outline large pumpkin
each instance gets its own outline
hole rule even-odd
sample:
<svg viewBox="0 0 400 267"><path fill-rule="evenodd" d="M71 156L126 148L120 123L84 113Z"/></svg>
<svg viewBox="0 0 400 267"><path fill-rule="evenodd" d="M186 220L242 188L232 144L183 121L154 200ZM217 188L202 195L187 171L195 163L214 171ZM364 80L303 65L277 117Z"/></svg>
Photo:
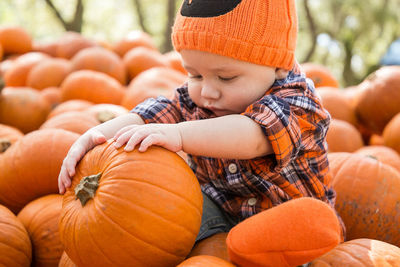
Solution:
<svg viewBox="0 0 400 267"><path fill-rule="evenodd" d="M381 145L375 145L371 146L365 146L355 151L355 153L364 155L369 156L376 159L381 162L391 166L400 172L400 155L393 149L389 147Z"/></svg>
<svg viewBox="0 0 400 267"><path fill-rule="evenodd" d="M369 129L375 133L381 133L385 126L396 114L400 112L400 66L386 66L379 69L365 79L359 86L359 94L356 100L356 113L360 121Z"/></svg>
<svg viewBox="0 0 400 267"><path fill-rule="evenodd" d="M363 238L348 241L338 245L338 246L329 252L311 262L309 267L333 267L337 266L356 267L367 267L400 266L400 248L382 241Z"/></svg>
<svg viewBox="0 0 400 267"><path fill-rule="evenodd" d="M67 32L58 40L56 48L56 53L57 57L66 58L66 59L70 59L77 53L81 50L89 47L96 46L96 42L93 41L86 38L82 35L80 33L74 32L68 31L70 32Z"/></svg>
<svg viewBox="0 0 400 267"><path fill-rule="evenodd" d="M111 140L101 145L97 146L86 154L77 167L76 174L73 178L72 184L65 194L60 225L60 236L69 257L79 266L175 266L184 259L192 247L199 230L202 210L202 197L200 188L195 176L189 167L177 154L159 147L151 147L148 151L141 153L136 150L128 153L121 148L117 150Z"/></svg>
<svg viewBox="0 0 400 267"><path fill-rule="evenodd" d="M118 54L121 58L130 50L137 47L145 47L150 48L154 50L158 50L151 36L145 32L138 30L134 30L130 32L127 35L120 39L114 44L112 46L113 51Z"/></svg>
<svg viewBox="0 0 400 267"><path fill-rule="evenodd" d="M19 213L17 217L22 223L28 232L33 248L33 253L32 266L57 266L63 252L63 248L59 237L58 224L62 206L62 196L57 194L53 194L41 197L27 204Z"/></svg>
<svg viewBox="0 0 400 267"><path fill-rule="evenodd" d="M360 148L364 145L362 136L356 127L349 123L349 122L337 119L332 119L328 130L326 138L328 146L328 152L353 152Z"/></svg>
<svg viewBox="0 0 400 267"><path fill-rule="evenodd" d="M76 266L73 262L64 251L61 257L59 262L58 267L76 267Z"/></svg>
<svg viewBox="0 0 400 267"><path fill-rule="evenodd" d="M28 234L26 230L22 224L13 213L4 206L0 205L0 266L26 267L30 267L32 256L32 252L31 243Z"/></svg>
<svg viewBox="0 0 400 267"><path fill-rule="evenodd" d="M337 194L335 207L343 220L346 227L347 235L347 240L359 238L368 238L380 240L400 247L400 173L390 166L370 157L351 153L343 153L330 153L328 156L331 170L333 175L332 184Z"/></svg>
<svg viewBox="0 0 400 267"><path fill-rule="evenodd" d="M41 196L53 193L58 193L58 183L57 181L62 162L72 144L79 136L78 134L59 129L45 129L32 132L26 135L10 147L0 158L0 204L5 205L15 213L19 212L27 203Z"/></svg>

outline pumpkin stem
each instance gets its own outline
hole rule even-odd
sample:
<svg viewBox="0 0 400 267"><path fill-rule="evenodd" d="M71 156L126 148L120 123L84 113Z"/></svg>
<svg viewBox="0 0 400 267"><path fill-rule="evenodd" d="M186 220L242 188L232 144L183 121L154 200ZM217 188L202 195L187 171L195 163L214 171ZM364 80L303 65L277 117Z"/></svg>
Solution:
<svg viewBox="0 0 400 267"><path fill-rule="evenodd" d="M97 115L97 119L102 123L103 123L116 117L111 111L105 110L100 112Z"/></svg>
<svg viewBox="0 0 400 267"><path fill-rule="evenodd" d="M4 152L11 146L11 142L9 140L5 139L0 139L0 153L3 153Z"/></svg>
<svg viewBox="0 0 400 267"><path fill-rule="evenodd" d="M99 174L87 176L81 179L80 183L75 187L75 191L76 199L79 199L83 207L85 205L87 201L94 197L96 191L99 185L99 180L101 176L101 172Z"/></svg>
<svg viewBox="0 0 400 267"><path fill-rule="evenodd" d="M2 90L5 86L5 82L3 78L1 76L0 79L0 94Z"/></svg>

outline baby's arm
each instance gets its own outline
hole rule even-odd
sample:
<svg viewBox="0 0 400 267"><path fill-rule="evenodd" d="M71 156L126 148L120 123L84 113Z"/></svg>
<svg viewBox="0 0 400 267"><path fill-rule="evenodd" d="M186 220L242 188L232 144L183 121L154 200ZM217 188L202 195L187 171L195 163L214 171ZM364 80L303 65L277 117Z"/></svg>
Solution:
<svg viewBox="0 0 400 267"><path fill-rule="evenodd" d="M194 155L222 158L249 159L270 154L273 152L269 142L263 133L260 126L248 117L241 115L229 115L210 119L192 121L188 121L175 124L149 124L138 126L126 126L115 134L116 148L125 145L125 151L131 151L139 144L139 151L145 151L150 145L159 145L175 152L182 150L187 153Z"/></svg>
<svg viewBox="0 0 400 267"><path fill-rule="evenodd" d="M70 187L71 183L71 178L75 173L75 168L77 164L84 155L91 149L95 146L105 142L108 139L114 136L115 133L120 129L128 125L133 124L144 124L144 122L139 115L132 113L128 113L130 114L123 115L99 125L90 129L78 138L71 147L67 155L64 159L61 168L58 179L58 183L59 191L62 195L65 192L66 188Z"/></svg>

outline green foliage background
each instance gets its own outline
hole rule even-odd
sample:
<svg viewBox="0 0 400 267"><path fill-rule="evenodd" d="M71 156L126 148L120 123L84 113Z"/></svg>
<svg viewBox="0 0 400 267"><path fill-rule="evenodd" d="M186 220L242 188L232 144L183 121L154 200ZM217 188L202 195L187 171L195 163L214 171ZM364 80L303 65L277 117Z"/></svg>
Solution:
<svg viewBox="0 0 400 267"><path fill-rule="evenodd" d="M358 84L370 73L379 67L379 61L386 51L392 41L400 37L400 0L329 0L325 1L317 0L296 0L298 9L299 27L297 50L297 57L299 62L311 61L322 64L328 67L340 82L342 87ZM138 13L133 0L82 0L84 7L82 34L89 38L96 40L106 40L112 43L121 38L130 31L136 29L141 29ZM19 25L23 27L38 41L45 41L57 39L64 33L65 29L44 0L0 0L0 25ZM168 17L167 10L168 0L141 0L144 23L161 51L165 37L164 33ZM71 20L74 15L77 0L53 0L54 5L66 21ZM181 1L175 0L177 8ZM306 6L311 15L307 17Z"/></svg>

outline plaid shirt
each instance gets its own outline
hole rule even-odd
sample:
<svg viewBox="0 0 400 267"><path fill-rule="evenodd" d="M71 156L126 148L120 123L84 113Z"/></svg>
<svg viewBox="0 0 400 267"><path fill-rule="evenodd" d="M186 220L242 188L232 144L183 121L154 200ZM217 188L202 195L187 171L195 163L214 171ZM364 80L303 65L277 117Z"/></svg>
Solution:
<svg viewBox="0 0 400 267"><path fill-rule="evenodd" d="M217 203L228 213L240 220L247 218L261 211L280 204L290 199L308 196L316 198L328 203L333 207L336 195L332 188L328 186L331 178L327 156L327 144L325 139L330 119L329 113L321 107L321 101L316 95L313 83L302 74L297 64L285 79L277 80L261 99L247 107L242 114L250 118L259 124L272 146L274 154L249 160L238 160L188 155L188 162L201 184L202 191ZM188 89L186 84L176 90L173 100L162 97L149 99L135 107L132 111L140 115L146 123L175 123L185 121L208 119L216 116L211 112L196 106L188 95Z"/></svg>

